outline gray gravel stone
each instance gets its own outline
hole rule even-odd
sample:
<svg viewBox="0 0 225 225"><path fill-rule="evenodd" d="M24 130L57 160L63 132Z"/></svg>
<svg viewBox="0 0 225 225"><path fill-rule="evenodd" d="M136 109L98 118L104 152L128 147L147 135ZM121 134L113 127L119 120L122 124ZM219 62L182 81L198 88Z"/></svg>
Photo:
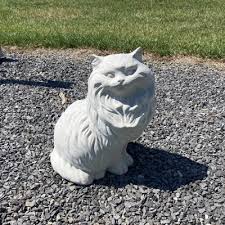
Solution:
<svg viewBox="0 0 225 225"><path fill-rule="evenodd" d="M157 88L157 110L154 118L140 138L135 142L129 144L128 150L134 158L135 162L126 175L118 176L107 173L105 178L87 187L77 186L63 179L52 170L49 160L49 154L53 147L53 131L55 122L65 108L75 100L83 98L87 91L87 80L91 70L90 59L75 59L67 55L50 53L39 55L23 53L15 55L19 62L12 63L3 63L0 67L0 160L0 224L52 224L56 225L65 224L172 224L225 224L225 151L225 71L204 65L178 64L166 62L150 64L156 74ZM62 100L60 96L65 96L66 100L62 106Z"/></svg>

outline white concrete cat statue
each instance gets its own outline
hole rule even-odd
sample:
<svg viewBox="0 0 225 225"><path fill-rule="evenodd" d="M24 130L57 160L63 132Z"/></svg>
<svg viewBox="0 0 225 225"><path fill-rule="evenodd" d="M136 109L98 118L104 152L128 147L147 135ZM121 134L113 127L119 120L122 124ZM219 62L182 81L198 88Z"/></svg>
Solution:
<svg viewBox="0 0 225 225"><path fill-rule="evenodd" d="M155 84L153 72L147 66L142 63L142 50L139 48L128 54L116 54L105 56L93 56L95 57L92 63L93 69L88 81L88 93L85 99L76 101L68 107L61 116L56 124L54 134L54 149L50 156L52 166L54 170L64 178L77 184L83 185L87 185L92 183L94 179L99 179L104 177L106 171L116 174L121 175L128 171L128 167L133 163L133 159L126 151L127 143L136 139L140 136L152 117L154 111L155 95Z"/></svg>

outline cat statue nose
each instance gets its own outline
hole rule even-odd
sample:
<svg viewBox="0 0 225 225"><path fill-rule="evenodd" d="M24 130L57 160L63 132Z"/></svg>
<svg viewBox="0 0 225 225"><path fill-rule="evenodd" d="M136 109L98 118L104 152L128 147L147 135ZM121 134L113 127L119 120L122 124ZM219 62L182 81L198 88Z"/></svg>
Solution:
<svg viewBox="0 0 225 225"><path fill-rule="evenodd" d="M119 79L118 82L119 84L123 84L123 83L125 79Z"/></svg>

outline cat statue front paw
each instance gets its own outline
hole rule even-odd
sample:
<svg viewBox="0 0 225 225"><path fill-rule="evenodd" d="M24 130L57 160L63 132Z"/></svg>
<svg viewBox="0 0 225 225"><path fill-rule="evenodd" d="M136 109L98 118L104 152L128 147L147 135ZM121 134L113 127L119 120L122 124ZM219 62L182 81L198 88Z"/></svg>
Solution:
<svg viewBox="0 0 225 225"><path fill-rule="evenodd" d="M93 70L88 80L88 93L85 99L76 101L70 105L57 121L54 132L54 148L50 156L50 159L53 169L64 178L77 184L84 185L90 184L96 179L100 179L104 177L106 171L121 175L127 172L129 166L133 164L133 159L126 151L127 144L131 141L137 139L142 133L148 124L154 112L155 100L155 84L153 72L147 66L142 63L142 50L139 48L132 52L127 54L115 54L107 56L98 56L94 55L94 59L92 63Z"/></svg>

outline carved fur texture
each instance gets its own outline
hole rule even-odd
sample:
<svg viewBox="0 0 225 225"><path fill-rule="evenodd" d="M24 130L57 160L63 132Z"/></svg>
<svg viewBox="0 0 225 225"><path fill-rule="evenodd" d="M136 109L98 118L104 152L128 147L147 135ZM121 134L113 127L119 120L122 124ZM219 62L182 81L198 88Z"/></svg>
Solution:
<svg viewBox="0 0 225 225"><path fill-rule="evenodd" d="M148 124L153 115L155 103L155 84L153 72L147 66L142 63L142 50L139 48L132 52L127 54L117 54L106 56L95 56L92 63L93 69L88 81L88 93L86 98L75 102L67 108L61 116L56 124L54 134L54 148L50 156L53 169L64 178L77 184L86 185L91 184L93 180L103 178L106 171L121 175L127 172L129 166L133 163L133 159L126 151L127 143L139 137Z"/></svg>

